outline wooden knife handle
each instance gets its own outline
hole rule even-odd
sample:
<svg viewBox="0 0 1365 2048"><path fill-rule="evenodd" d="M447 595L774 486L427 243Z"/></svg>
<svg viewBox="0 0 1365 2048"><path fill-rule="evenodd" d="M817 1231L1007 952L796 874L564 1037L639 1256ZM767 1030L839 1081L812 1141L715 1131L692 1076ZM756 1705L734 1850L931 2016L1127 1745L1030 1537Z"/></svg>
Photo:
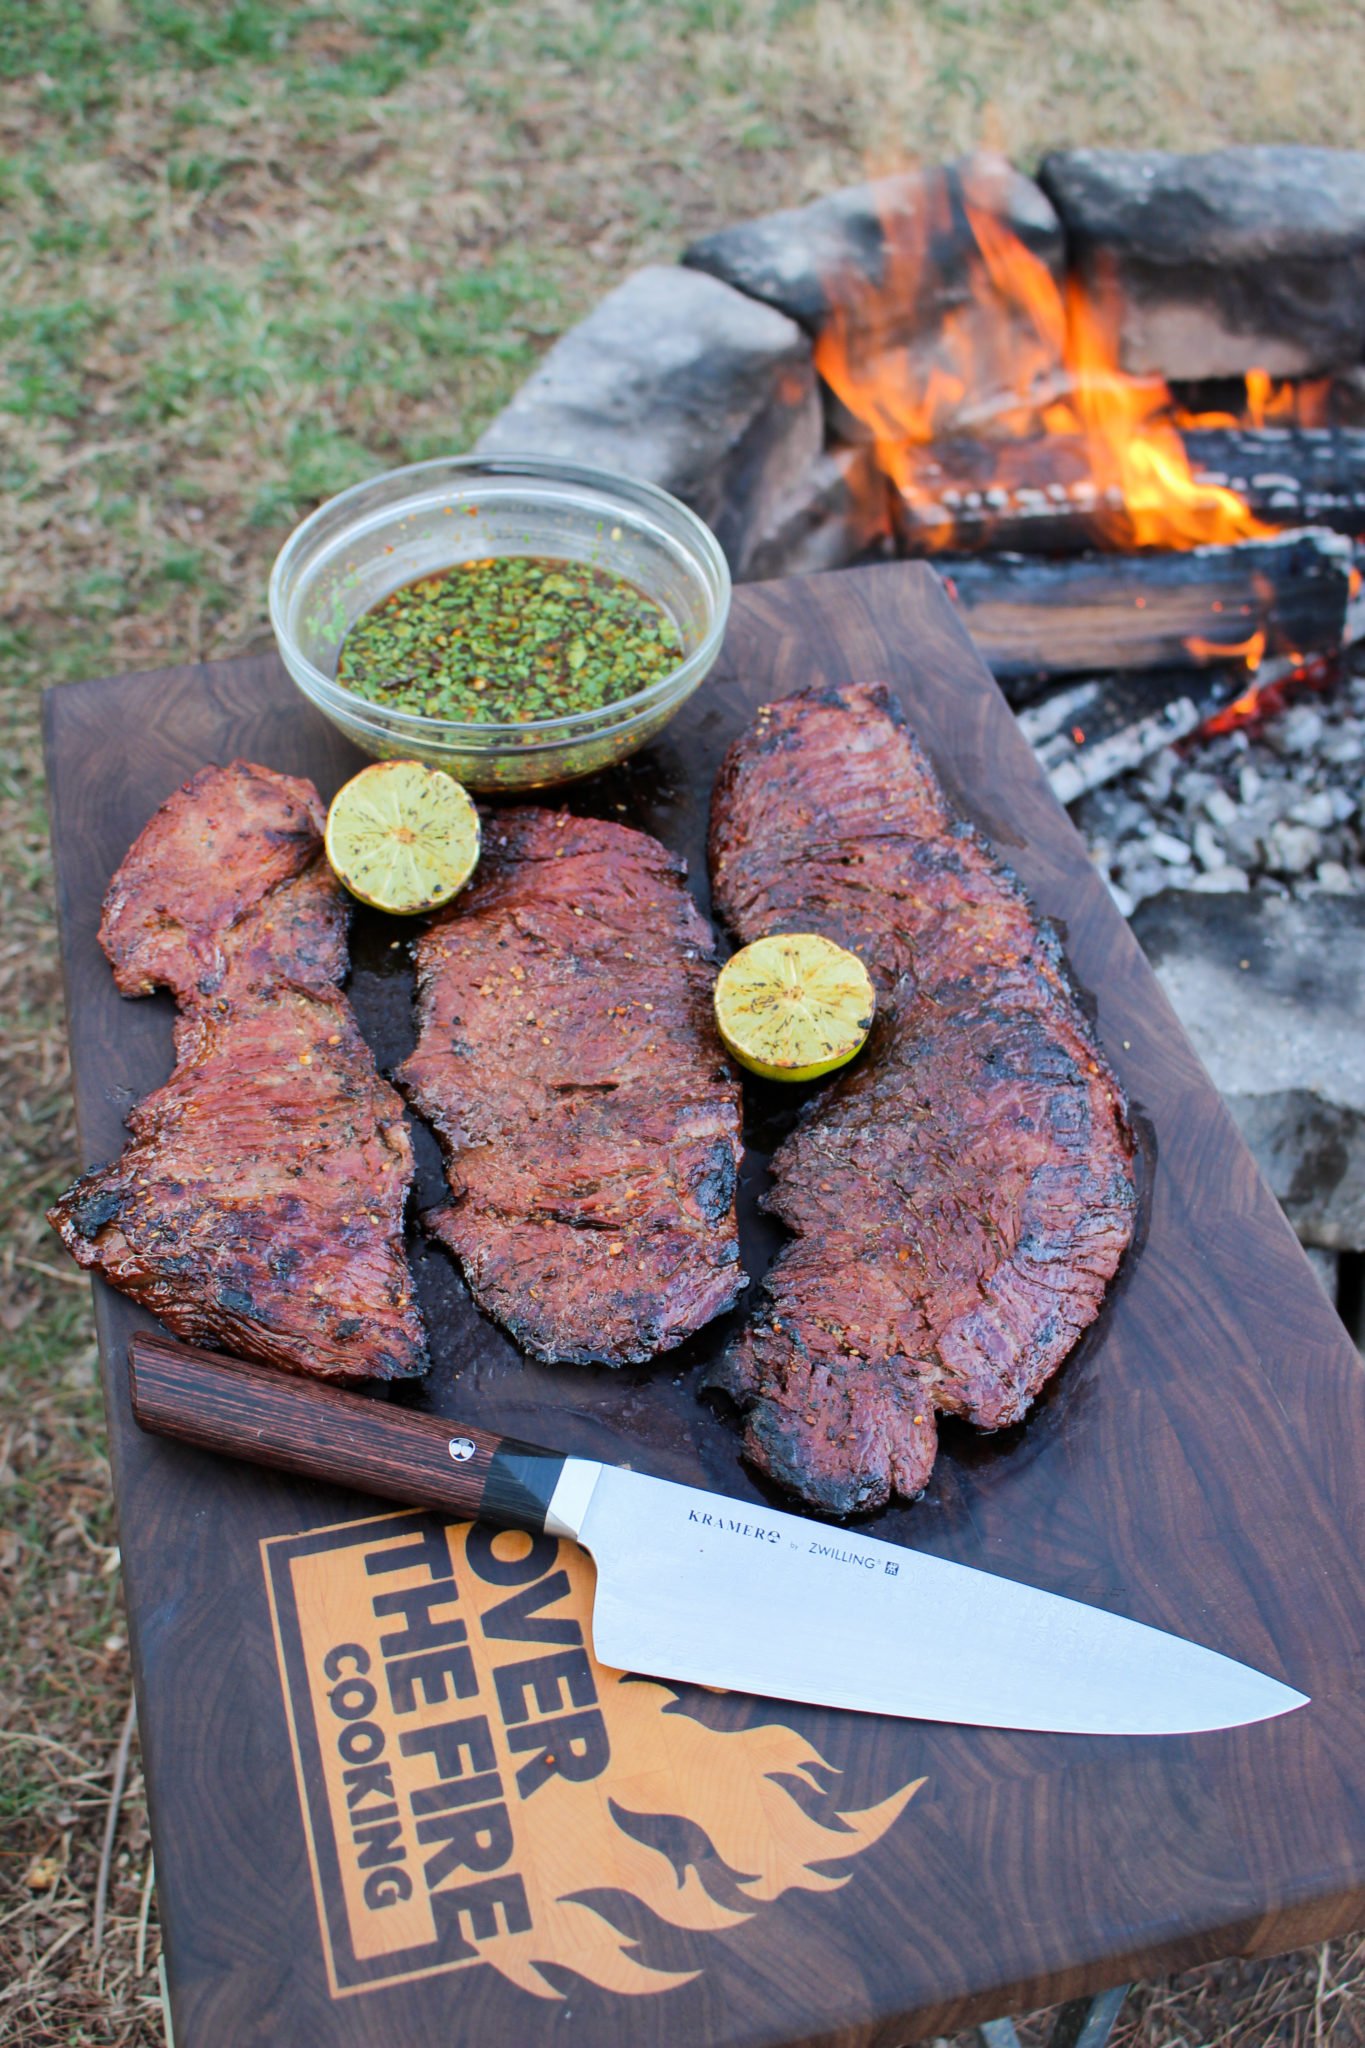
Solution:
<svg viewBox="0 0 1365 2048"><path fill-rule="evenodd" d="M160 1334L137 1334L129 1347L130 1387L133 1414L142 1428L193 1445L471 1519L541 1532L565 1457L515 1440L345 1391L329 1384L178 1343Z"/></svg>

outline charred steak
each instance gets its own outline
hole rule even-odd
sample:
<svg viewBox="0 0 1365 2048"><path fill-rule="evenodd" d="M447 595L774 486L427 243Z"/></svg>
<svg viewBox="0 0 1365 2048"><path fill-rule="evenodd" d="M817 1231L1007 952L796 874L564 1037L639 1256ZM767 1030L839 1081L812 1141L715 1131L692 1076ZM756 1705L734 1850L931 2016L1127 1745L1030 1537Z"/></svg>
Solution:
<svg viewBox="0 0 1365 2048"><path fill-rule="evenodd" d="M858 951L879 984L880 1017L860 1063L822 1093L774 1156L768 1205L796 1235L767 1274L760 1311L721 1364L715 1379L746 1409L746 1454L764 1471L827 1513L862 1512L923 1490L936 1455L936 1410L993 1430L1017 1421L1095 1316L1134 1227L1133 1143L1122 1098L1070 989L1058 949L978 832L952 812L931 767L883 685L810 690L767 707L725 759L712 804L711 867L716 906L742 942L776 930L816 930Z"/></svg>
<svg viewBox="0 0 1365 2048"><path fill-rule="evenodd" d="M380 1077L338 983L346 970L344 897L320 857L323 811L312 784L236 761L202 770L158 810L119 868L106 899L99 936L126 994L168 986L178 998L174 1073L130 1114L131 1141L117 1161L82 1177L49 1211L49 1219L75 1258L154 1312L178 1336L222 1344L245 1357L335 1379L408 1377L426 1368L424 1337L403 1249L403 1212L413 1170L400 1098Z"/></svg>
<svg viewBox="0 0 1365 2048"><path fill-rule="evenodd" d="M417 958L420 1041L398 1074L399 1082L442 1140L453 1201L424 1220L458 1257L477 1302L545 1360L618 1364L646 1360L730 1306L746 1283L739 1259L734 1195L740 1146L739 1096L710 1019L713 938L683 886L684 866L648 835L621 826L531 807L501 813L485 832L482 864L471 886L421 938Z"/></svg>

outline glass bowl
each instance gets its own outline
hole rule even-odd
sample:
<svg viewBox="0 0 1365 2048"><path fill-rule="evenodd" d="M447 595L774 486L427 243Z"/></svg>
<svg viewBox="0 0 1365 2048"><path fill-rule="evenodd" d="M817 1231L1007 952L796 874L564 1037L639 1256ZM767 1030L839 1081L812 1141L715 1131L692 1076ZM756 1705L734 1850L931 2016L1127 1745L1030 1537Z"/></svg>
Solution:
<svg viewBox="0 0 1365 2048"><path fill-rule="evenodd" d="M386 473L328 500L294 531L274 563L269 586L270 618L284 664L304 695L364 751L379 758L414 758L445 769L469 788L490 793L549 785L586 775L626 757L653 737L706 677L718 654L728 614L732 581L715 535L688 508L655 485L553 458L439 458ZM468 723L384 707L343 688L335 681L339 650L352 621L395 589L436 570L490 555L540 555L580 560L626 577L664 608L679 631L683 652L677 666L636 694L600 708L523 721Z"/></svg>

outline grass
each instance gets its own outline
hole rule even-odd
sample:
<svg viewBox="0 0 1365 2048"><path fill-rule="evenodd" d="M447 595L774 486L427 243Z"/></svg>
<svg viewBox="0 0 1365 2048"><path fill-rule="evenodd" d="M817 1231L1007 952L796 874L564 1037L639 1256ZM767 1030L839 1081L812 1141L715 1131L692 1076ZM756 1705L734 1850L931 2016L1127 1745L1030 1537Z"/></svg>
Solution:
<svg viewBox="0 0 1365 2048"><path fill-rule="evenodd" d="M267 565L294 520L320 498L382 466L468 445L555 335L619 277L727 220L803 200L906 157L946 155L987 137L1025 163L1060 142L1201 147L1224 141L1365 141L1365 42L1339 0L585 0L0 0L0 704L9 741L0 764L0 1052L10 1136L0 1175L0 2042L145 2048L161 2039L146 1814L136 1766L118 1804L101 1945L92 1939L100 1854L129 1682L87 1297L40 1218L79 1163L69 1108L37 731L40 686L83 675L262 647ZM1231 1965L1143 1993L1121 2037L1126 2048L1306 2043L1335 2048L1365 2040L1360 1948L1339 1944L1277 1965Z"/></svg>

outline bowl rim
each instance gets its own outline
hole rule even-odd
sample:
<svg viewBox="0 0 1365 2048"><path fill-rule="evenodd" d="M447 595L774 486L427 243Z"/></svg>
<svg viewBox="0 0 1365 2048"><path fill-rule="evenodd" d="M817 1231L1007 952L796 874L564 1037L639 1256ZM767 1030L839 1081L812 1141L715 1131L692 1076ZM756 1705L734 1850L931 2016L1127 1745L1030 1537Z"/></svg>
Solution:
<svg viewBox="0 0 1365 2048"><path fill-rule="evenodd" d="M323 501L293 529L274 560L268 583L268 611L277 646L297 685L324 708L329 704L350 717L357 712L379 713L393 738L442 739L470 753L610 736L645 715L695 670L699 683L713 664L727 627L733 580L719 540L703 520L677 497L650 481L565 458L514 452L495 455L439 456L378 473ZM284 623L284 585L324 523L379 486L437 474L455 472L454 491L463 477L540 478L583 485L601 492L618 512L628 518L633 510L653 511L659 521L681 529L670 536L699 559L703 580L709 568L715 591L715 613L705 637L689 656L643 689L612 704L531 720L469 723L386 707L341 686L305 656ZM401 499L392 508L401 515Z"/></svg>

